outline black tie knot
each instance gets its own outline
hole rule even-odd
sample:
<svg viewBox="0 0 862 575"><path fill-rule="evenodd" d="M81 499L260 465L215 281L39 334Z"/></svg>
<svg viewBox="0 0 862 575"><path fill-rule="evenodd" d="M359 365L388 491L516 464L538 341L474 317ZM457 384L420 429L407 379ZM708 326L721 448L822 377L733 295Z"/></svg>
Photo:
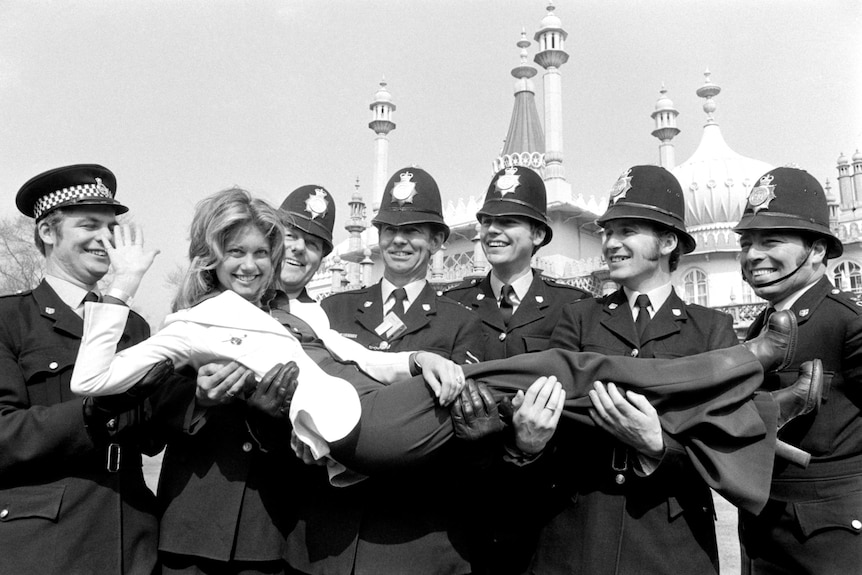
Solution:
<svg viewBox="0 0 862 575"><path fill-rule="evenodd" d="M405 301L407 300L407 296L405 288L401 287L395 289L392 293L395 302L393 306L393 310L398 316L403 318L405 314Z"/></svg>
<svg viewBox="0 0 862 575"><path fill-rule="evenodd" d="M515 293L514 288L508 284L503 286L501 290L500 309L506 324L507 325L513 314Z"/></svg>
<svg viewBox="0 0 862 575"><path fill-rule="evenodd" d="M649 308L650 304L649 296L645 294L639 294L636 299L635 304L638 309L638 312L635 324L639 340L643 345L643 335L650 320Z"/></svg>
<svg viewBox="0 0 862 575"><path fill-rule="evenodd" d="M86 294L84 298L84 302L98 302L101 300L100 299L99 295L94 292L91 291Z"/></svg>

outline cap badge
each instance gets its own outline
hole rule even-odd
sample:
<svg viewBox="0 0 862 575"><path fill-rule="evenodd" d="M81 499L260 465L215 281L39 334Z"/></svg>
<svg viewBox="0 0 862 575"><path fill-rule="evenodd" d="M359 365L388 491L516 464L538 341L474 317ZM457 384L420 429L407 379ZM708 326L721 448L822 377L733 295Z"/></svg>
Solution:
<svg viewBox="0 0 862 575"><path fill-rule="evenodd" d="M620 175L619 177L612 187L610 193L610 201L609 205L615 205L620 200L625 198L627 191L632 188L631 183L632 177L630 176L631 168Z"/></svg>
<svg viewBox="0 0 862 575"><path fill-rule="evenodd" d="M761 209L769 209L770 202L776 198L774 191L775 186L770 184L774 179L771 174L767 174L760 179L759 185L753 188L748 198L748 202L753 211L756 215Z"/></svg>
<svg viewBox="0 0 862 575"><path fill-rule="evenodd" d="M520 176L517 173L517 167L505 168L505 175L499 177L495 185L496 191L500 193L501 197L505 197L509 193L515 193L516 189L520 184L519 180Z"/></svg>
<svg viewBox="0 0 862 575"><path fill-rule="evenodd" d="M316 188L313 194L309 195L305 202L305 209L310 215L312 220L318 217L325 216L328 209L327 193L322 189Z"/></svg>
<svg viewBox="0 0 862 575"><path fill-rule="evenodd" d="M405 172L400 174L400 182L394 185L392 191L392 203L398 203L400 207L407 203L413 203L413 199L417 191L415 182L411 181L414 174L410 172Z"/></svg>

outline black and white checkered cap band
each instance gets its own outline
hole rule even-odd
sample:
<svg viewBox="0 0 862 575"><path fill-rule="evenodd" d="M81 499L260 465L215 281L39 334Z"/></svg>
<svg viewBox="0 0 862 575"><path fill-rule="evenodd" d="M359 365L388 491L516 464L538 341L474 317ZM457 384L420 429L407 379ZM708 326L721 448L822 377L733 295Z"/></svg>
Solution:
<svg viewBox="0 0 862 575"><path fill-rule="evenodd" d="M34 218L38 220L44 213L62 204L79 199L89 197L101 197L109 199L113 199L113 193L97 178L96 183L90 184L84 184L63 189L52 192L44 196L37 200L34 206Z"/></svg>

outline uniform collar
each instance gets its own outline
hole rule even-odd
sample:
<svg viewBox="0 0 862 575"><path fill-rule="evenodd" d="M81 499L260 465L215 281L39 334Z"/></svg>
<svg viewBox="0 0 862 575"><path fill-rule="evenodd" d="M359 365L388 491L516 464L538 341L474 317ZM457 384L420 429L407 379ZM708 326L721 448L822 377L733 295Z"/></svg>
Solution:
<svg viewBox="0 0 862 575"><path fill-rule="evenodd" d="M421 293L427 283L426 279L420 279L403 286L407 295L407 303L404 309L408 309L414 303ZM388 280L384 278L381 281L381 295L383 303L387 302L392 293L397 287Z"/></svg>
<svg viewBox="0 0 862 575"><path fill-rule="evenodd" d="M84 299L90 290L85 289L66 280L52 275L46 275L44 279L46 283L50 286L61 300L74 311L83 305ZM93 291L98 294L98 290L91 290Z"/></svg>
<svg viewBox="0 0 862 575"><path fill-rule="evenodd" d="M669 282L663 285L646 292L633 291L623 286L623 291L633 314L637 314L636 305L636 299L641 294L645 294L649 297L650 303L650 312L652 317L661 308L670 296L673 291L673 285Z"/></svg>
<svg viewBox="0 0 862 575"><path fill-rule="evenodd" d="M773 304L767 304L773 306L776 311L781 311L789 309L807 292L812 288L819 283L821 278L826 276L819 276L815 281L801 288L782 300Z"/></svg>
<svg viewBox="0 0 862 575"><path fill-rule="evenodd" d="M513 287L518 302L523 301L533 282L533 276L532 269L528 268L525 272L509 284ZM504 284L492 271L490 274L490 284L495 300L499 300L501 296L501 292Z"/></svg>

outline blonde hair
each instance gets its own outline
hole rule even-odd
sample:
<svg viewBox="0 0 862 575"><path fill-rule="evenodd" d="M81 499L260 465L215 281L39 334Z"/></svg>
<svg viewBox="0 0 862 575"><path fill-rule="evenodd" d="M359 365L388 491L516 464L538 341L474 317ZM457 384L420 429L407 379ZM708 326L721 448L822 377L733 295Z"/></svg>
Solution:
<svg viewBox="0 0 862 575"><path fill-rule="evenodd" d="M224 246L232 235L246 226L255 226L267 238L270 248L270 258L273 264L273 283L279 280L284 250L284 232L277 210L264 201L253 197L248 191L237 187L233 187L209 196L197 204L190 228L189 267L182 280L177 294L172 303L172 311L190 307L220 291L215 269L224 258Z"/></svg>

